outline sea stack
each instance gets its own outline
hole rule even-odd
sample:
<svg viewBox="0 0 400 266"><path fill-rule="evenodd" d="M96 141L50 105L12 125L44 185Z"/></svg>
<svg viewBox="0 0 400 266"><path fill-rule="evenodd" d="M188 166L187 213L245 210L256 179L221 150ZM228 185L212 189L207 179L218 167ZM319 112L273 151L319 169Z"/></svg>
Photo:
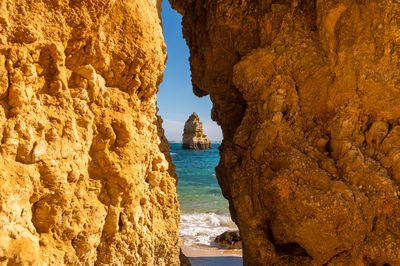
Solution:
<svg viewBox="0 0 400 266"><path fill-rule="evenodd" d="M188 149L199 150L210 149L211 147L211 142L203 132L203 126L197 114L194 112L185 123L183 137L183 146L182 144L183 149Z"/></svg>

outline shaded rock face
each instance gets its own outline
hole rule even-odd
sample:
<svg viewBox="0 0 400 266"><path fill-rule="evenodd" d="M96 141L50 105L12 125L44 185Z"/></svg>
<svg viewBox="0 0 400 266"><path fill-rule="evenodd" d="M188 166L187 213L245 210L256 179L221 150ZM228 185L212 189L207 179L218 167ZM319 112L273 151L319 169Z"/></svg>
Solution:
<svg viewBox="0 0 400 266"><path fill-rule="evenodd" d="M94 0L76 1L55 1L5 0L0 3L0 265L179 265L179 250L180 242L178 234L179 210L176 194L176 179L168 152L169 147L161 128L161 119L156 116L156 90L161 80L166 56L159 13L160 1L123 0L107 1Z"/></svg>
<svg viewBox="0 0 400 266"><path fill-rule="evenodd" d="M400 54L400 4L396 1L305 0L301 1L223 1L202 0L196 1L170 0L173 7L183 15L183 32L190 49L193 90L196 95L201 96L209 94L213 103L212 117L222 127L224 139L221 148L221 160L216 172L224 196L229 200L232 217L239 226L243 243L245 265L287 264L310 265L339 265L400 264L400 204L399 197L400 171L400 78L399 58Z"/></svg>
<svg viewBox="0 0 400 266"><path fill-rule="evenodd" d="M241 240L240 233L238 230L234 231L230 230L223 233L215 238L214 242L224 247L235 249L240 249L242 248L242 244Z"/></svg>
<svg viewBox="0 0 400 266"><path fill-rule="evenodd" d="M182 145L183 149L188 149L199 150L210 149L211 147L211 142L203 132L203 126L197 114L194 112L188 119L185 124L184 129Z"/></svg>

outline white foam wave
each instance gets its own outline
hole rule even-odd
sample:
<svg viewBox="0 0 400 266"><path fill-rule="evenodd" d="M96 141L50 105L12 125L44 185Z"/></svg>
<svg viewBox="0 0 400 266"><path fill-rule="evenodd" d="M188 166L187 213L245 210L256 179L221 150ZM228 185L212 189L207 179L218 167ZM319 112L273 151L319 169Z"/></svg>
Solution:
<svg viewBox="0 0 400 266"><path fill-rule="evenodd" d="M229 215L221 215L213 213L196 213L192 214L181 214L180 231L180 235L185 245L197 244L200 245L206 245L208 246L213 245L213 241L215 238L217 236L228 230L232 230L237 229L236 225L234 224Z"/></svg>

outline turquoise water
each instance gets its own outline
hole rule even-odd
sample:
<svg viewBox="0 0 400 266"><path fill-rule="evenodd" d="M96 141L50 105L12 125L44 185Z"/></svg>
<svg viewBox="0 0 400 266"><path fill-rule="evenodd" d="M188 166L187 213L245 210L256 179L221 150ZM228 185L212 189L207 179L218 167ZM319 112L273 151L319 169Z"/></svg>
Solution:
<svg viewBox="0 0 400 266"><path fill-rule="evenodd" d="M177 190L178 194L178 199L180 203L181 213L208 212L214 212L218 214L224 214L228 213L228 204L226 199L222 196L220 188L217 181L214 168L218 165L219 159L219 144L212 144L212 148L209 150L182 150L182 143L170 143L170 154L176 167L176 172L178 176L178 186Z"/></svg>
<svg viewBox="0 0 400 266"><path fill-rule="evenodd" d="M181 212L180 234L183 240L187 244L213 245L213 239L218 235L228 230L234 229L236 227L230 218L228 206L228 201L223 197L215 175L215 168L218 164L219 160L219 144L212 144L211 150L182 150L182 143L170 143L170 154L176 167L176 172L178 176L178 185L177 189Z"/></svg>

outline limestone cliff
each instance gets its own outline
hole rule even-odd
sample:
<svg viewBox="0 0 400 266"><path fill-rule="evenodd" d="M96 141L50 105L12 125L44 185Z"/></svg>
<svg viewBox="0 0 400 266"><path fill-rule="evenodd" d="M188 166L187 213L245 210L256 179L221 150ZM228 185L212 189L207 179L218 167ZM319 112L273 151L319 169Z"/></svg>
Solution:
<svg viewBox="0 0 400 266"><path fill-rule="evenodd" d="M203 126L197 114L194 112L188 119L185 124L184 126L184 130L182 144L183 149L192 149L197 150L210 149L211 147L211 142L203 132Z"/></svg>
<svg viewBox="0 0 400 266"><path fill-rule="evenodd" d="M349 0L294 0L290 1L250 0L217 1L211 0L170 0L171 4L183 15L183 32L190 49L193 90L196 95L201 96L209 94L213 103L212 117L222 126L224 140L221 147L221 160L216 172L224 196L229 199L231 213L241 232L245 265L323 265L400 265L400 206L399 195L400 173L400 28L400 5L398 1L390 0L355 1Z"/></svg>
<svg viewBox="0 0 400 266"><path fill-rule="evenodd" d="M179 210L176 194L176 179L168 153L168 145L161 129L161 119L156 116L156 91L162 77L166 55L160 18L160 0L86 0L82 1L32 0L0 0L0 243L0 265L179 265L179 242L178 232Z"/></svg>

